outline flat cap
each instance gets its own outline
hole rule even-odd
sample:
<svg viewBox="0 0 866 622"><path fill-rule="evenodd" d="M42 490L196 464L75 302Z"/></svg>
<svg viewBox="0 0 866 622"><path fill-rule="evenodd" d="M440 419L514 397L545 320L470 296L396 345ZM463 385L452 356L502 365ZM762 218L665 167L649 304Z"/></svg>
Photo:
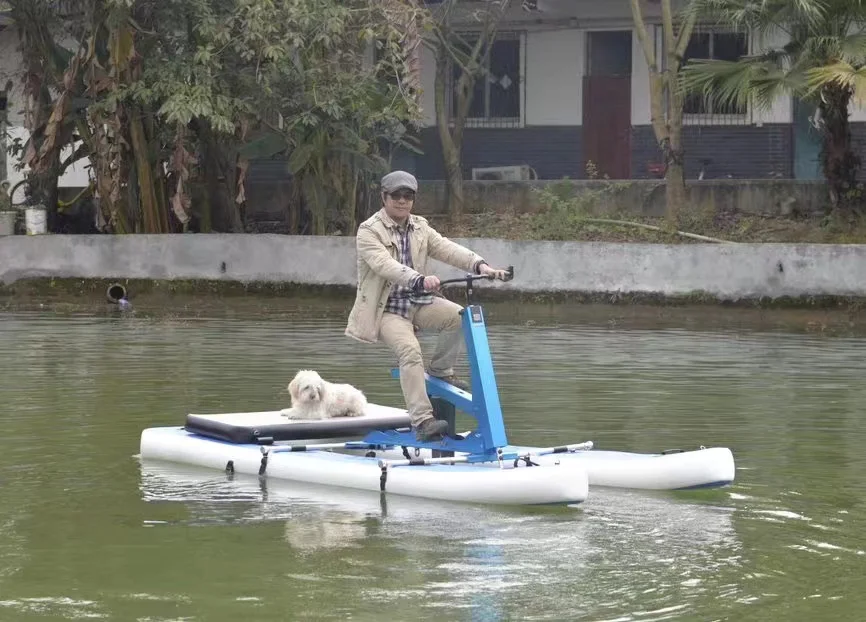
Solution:
<svg viewBox="0 0 866 622"><path fill-rule="evenodd" d="M399 170L386 174L381 180L381 188L383 192L392 192L401 188L407 188L417 192L418 186L416 178L411 174L404 171Z"/></svg>

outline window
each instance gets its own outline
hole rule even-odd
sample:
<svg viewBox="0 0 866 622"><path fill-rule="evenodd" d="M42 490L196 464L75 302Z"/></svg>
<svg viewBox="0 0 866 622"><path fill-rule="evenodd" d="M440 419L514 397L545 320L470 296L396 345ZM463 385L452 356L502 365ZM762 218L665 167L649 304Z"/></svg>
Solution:
<svg viewBox="0 0 866 622"><path fill-rule="evenodd" d="M746 33L726 32L696 32L692 36L684 54L684 64L693 59L711 59L729 61L735 61L748 53L748 41ZM746 115L746 108L730 105L708 104L700 94L693 94L686 97L684 104L684 113L695 115Z"/></svg>
<svg viewBox="0 0 866 622"><path fill-rule="evenodd" d="M476 79L467 120L467 126L502 127L516 127L520 125L521 111L521 41L518 35L501 35L492 44L483 74ZM463 70L455 63L452 69L452 113L456 110L457 98L454 88ZM466 49L471 50L477 40L466 39Z"/></svg>

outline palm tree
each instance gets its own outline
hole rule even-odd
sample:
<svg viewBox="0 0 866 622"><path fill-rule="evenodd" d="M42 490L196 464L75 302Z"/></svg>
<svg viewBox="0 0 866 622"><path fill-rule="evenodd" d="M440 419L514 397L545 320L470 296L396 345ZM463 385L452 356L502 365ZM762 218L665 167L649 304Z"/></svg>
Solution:
<svg viewBox="0 0 866 622"><path fill-rule="evenodd" d="M791 96L816 107L823 142L821 156L822 169L829 188L831 208L854 208L860 159L853 151L849 120L849 104L866 96L866 34L862 31L866 20L866 0L693 0L690 9L699 13L702 22L714 20L726 26L751 33L765 40L788 40L783 45L746 56L736 61L692 60L683 68L681 86L687 92L702 94L707 100L719 105L742 107L750 103L767 109L780 96Z"/></svg>

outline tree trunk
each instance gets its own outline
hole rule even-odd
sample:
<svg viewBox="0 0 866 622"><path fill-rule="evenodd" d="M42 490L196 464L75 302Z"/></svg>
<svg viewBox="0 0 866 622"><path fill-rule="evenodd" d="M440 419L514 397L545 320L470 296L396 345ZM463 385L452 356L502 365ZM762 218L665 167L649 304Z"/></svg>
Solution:
<svg viewBox="0 0 866 622"><path fill-rule="evenodd" d="M655 136L664 160L666 187L666 218L670 226L676 226L680 214L687 204L688 200L684 171L684 152L682 142L683 114L683 98L677 86L680 64L694 28L696 14L692 13L680 25L679 32L675 33L673 12L671 0L661 0L663 38L666 63L664 68L660 68L654 37L650 36L642 14L639 0L629 0L636 32L649 68L651 120Z"/></svg>
<svg viewBox="0 0 866 622"><path fill-rule="evenodd" d="M243 233L244 227L235 201L236 191L237 161L236 152L220 140L207 121L200 121L197 126L197 131L202 144L203 167L208 208L211 212L210 217L210 224L216 232Z"/></svg>
<svg viewBox="0 0 866 622"><path fill-rule="evenodd" d="M838 86L828 86L823 89L823 96L820 101L819 106L823 123L823 144L821 154L822 167L828 185L831 209L839 209L845 211L853 211L856 207L857 200L853 192L857 187L857 175L860 165L860 158L853 152L848 111L852 93L850 89Z"/></svg>
<svg viewBox="0 0 866 622"><path fill-rule="evenodd" d="M169 229L167 221L167 214L160 212L160 203L156 195L164 190L157 187L153 167L149 157L149 147L142 120L142 111L137 107L131 107L129 117L129 131L139 189L138 198L142 214L144 233L167 233Z"/></svg>
<svg viewBox="0 0 866 622"><path fill-rule="evenodd" d="M666 194L666 220L670 226L675 227L678 223L680 215L687 205L688 195L685 184L684 163L684 152L682 144L683 116L683 102L681 94L674 89L669 89L668 104L667 140L661 145L664 156L665 164ZM668 78L672 84L676 84L678 71L669 69Z"/></svg>
<svg viewBox="0 0 866 622"><path fill-rule="evenodd" d="M446 177L446 187L448 195L448 208L452 221L456 222L462 219L464 208L464 199L461 155L462 147L462 123L458 132L459 119L455 118L453 131L447 101L447 89L450 66L448 60L448 52L444 45L440 45L436 55L437 60L434 90L435 110L437 121L437 129L439 134Z"/></svg>

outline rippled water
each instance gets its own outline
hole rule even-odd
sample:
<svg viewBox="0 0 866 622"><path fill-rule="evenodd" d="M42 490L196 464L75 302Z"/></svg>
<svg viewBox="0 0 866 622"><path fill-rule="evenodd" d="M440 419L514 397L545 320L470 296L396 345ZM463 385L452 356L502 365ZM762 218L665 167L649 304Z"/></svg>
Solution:
<svg viewBox="0 0 866 622"><path fill-rule="evenodd" d="M327 377L361 385L373 402L400 405L387 351L344 338L342 315L315 306L296 313L241 313L226 309L187 318L150 314L123 316L28 313L0 315L0 395L4 398L0 442L0 620L101 618L116 620L287 620L291 619L608 620L860 620L866 601L866 520L864 516L866 457L866 343L863 338L738 328L736 320L701 331L691 322L645 322L640 329L594 322L492 321L490 335L510 440L537 445L592 440L601 448L653 451L707 445L731 446L738 465L736 485L724 490L668 493L591 489L589 500L577 509L507 509L443 503L290 484L169 465L141 465L134 459L143 427L181 424L185 413L274 409L286 402L285 383L297 368L314 367Z"/></svg>

